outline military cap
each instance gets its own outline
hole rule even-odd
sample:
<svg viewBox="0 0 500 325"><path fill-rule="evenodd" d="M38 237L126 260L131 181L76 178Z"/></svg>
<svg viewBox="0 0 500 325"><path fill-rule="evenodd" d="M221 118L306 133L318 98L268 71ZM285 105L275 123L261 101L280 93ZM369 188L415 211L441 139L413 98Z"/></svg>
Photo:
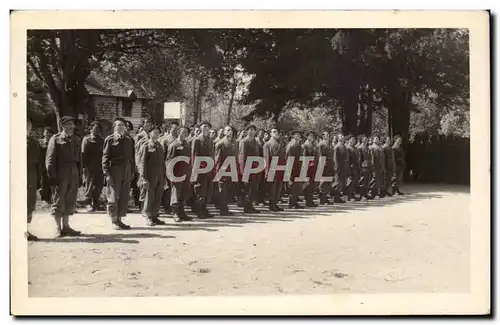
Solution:
<svg viewBox="0 0 500 325"><path fill-rule="evenodd" d="M153 126L149 132L151 132L155 130L157 130L160 134L161 132L161 131L160 127L155 125L156 126Z"/></svg>
<svg viewBox="0 0 500 325"><path fill-rule="evenodd" d="M63 124L67 123L71 121L75 121L75 118L71 116L63 116L60 121L61 124Z"/></svg>
<svg viewBox="0 0 500 325"><path fill-rule="evenodd" d="M292 131L291 134L292 136L296 134L302 135L302 133L300 131L296 130Z"/></svg>
<svg viewBox="0 0 500 325"><path fill-rule="evenodd" d="M244 129L247 131L251 129L254 129L256 132L257 128L253 125L249 125Z"/></svg>
<svg viewBox="0 0 500 325"><path fill-rule="evenodd" d="M315 132L310 130L305 132L307 133L305 134L307 138L310 134L311 135L316 136Z"/></svg>
<svg viewBox="0 0 500 325"><path fill-rule="evenodd" d="M212 126L208 121L204 121L200 123L199 126L200 127L204 125L209 126L207 127L212 128Z"/></svg>

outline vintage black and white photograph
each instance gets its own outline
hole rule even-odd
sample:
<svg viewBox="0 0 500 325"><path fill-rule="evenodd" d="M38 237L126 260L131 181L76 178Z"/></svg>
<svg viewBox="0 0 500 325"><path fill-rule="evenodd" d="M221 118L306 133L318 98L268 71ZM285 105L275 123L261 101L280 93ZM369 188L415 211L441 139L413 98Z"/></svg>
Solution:
<svg viewBox="0 0 500 325"><path fill-rule="evenodd" d="M475 238L489 235L489 184L483 185L485 205L475 215L471 209L472 150L473 146L471 124L476 114L489 139L489 105L483 101L473 106L471 84L474 64L483 64L488 47L473 49L470 24L487 25L488 14L471 12L469 22L423 26L376 26L347 27L241 26L229 11L224 15L235 27L180 28L176 26L100 28L96 26L26 28L19 60L25 59L23 79L25 96L17 98L17 127L19 135L26 129L26 146L13 147L12 157L26 150L26 162L16 158L18 173L26 174L26 185L10 175L20 204L13 206L11 218L21 225L13 228L10 236L18 238L18 250L27 251L27 273L25 299L35 298L266 297L308 296L382 294L469 294L474 292L472 217L486 224ZM489 283L488 262L478 269L484 280ZM485 291L480 311L488 313L489 297ZM488 79L474 79L475 83L483 82L489 94ZM489 162L489 152L483 152L485 161Z"/></svg>

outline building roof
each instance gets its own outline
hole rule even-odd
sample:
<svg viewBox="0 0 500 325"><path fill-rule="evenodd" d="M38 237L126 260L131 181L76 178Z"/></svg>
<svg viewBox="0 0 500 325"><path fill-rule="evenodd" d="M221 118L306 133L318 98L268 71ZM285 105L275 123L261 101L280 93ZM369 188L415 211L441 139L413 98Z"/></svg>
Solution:
<svg viewBox="0 0 500 325"><path fill-rule="evenodd" d="M97 71L92 71L85 83L85 87L89 95L102 96L120 97L127 98L133 97L141 99L152 99L152 97L147 95L143 90L133 85L129 82L122 80L112 80L106 77L101 73Z"/></svg>

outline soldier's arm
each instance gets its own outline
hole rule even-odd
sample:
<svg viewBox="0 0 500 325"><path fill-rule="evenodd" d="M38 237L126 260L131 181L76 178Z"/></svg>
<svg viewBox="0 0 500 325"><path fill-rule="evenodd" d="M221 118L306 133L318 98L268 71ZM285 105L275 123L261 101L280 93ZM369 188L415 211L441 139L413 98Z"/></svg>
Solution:
<svg viewBox="0 0 500 325"><path fill-rule="evenodd" d="M55 138L56 136L55 135L50 138L47 148L47 151L45 161L48 177L50 179L55 179L57 170L56 163L57 163L56 156Z"/></svg>
<svg viewBox="0 0 500 325"><path fill-rule="evenodd" d="M240 168L241 173L243 173L245 166L245 153L246 155L245 141L240 141L239 145L238 164Z"/></svg>
<svg viewBox="0 0 500 325"><path fill-rule="evenodd" d="M218 142L215 146L214 155L215 164L214 165L216 171L218 171L221 166L223 163L223 159L224 159L222 142Z"/></svg>
<svg viewBox="0 0 500 325"><path fill-rule="evenodd" d="M102 159L102 169L103 173L105 176L109 175L110 165L110 142L108 138L107 137L104 141Z"/></svg>
<svg viewBox="0 0 500 325"><path fill-rule="evenodd" d="M266 165L265 170L268 171L270 167L271 160L270 145L267 144L269 143L265 143L263 146L263 157Z"/></svg>
<svg viewBox="0 0 500 325"><path fill-rule="evenodd" d="M88 141L87 137L85 137L82 142L81 154L82 162L82 167L85 168L88 166L88 158L89 160L88 153Z"/></svg>

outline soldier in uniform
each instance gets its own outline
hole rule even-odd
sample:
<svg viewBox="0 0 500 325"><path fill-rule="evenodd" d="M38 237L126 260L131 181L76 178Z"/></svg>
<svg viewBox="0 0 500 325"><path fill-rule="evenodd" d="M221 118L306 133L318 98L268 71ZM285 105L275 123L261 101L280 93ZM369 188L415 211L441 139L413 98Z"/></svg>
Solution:
<svg viewBox="0 0 500 325"><path fill-rule="evenodd" d="M266 204L265 203L265 199L267 195L267 189L265 179L265 170L259 174L257 195L256 196L257 202L262 205ZM259 129L257 133L256 140L256 142L258 146L259 156L263 158L263 147L265 142L264 139L264 133L265 133L263 129Z"/></svg>
<svg viewBox="0 0 500 325"><path fill-rule="evenodd" d="M216 173L220 170L221 166L228 157L232 157L236 158L236 154L234 146L232 142L233 141L234 129L229 125L224 128L224 138L218 141L215 147L215 164L214 169ZM218 181L217 185L217 189L219 201L219 208L221 216L227 216L232 215L228 208L228 204L230 192L229 191L232 181L230 177L224 176Z"/></svg>
<svg viewBox="0 0 500 325"><path fill-rule="evenodd" d="M290 179L289 182L289 208L294 209L301 209L304 207L298 204L298 197L303 186L302 182L294 180L297 177L299 177L301 168L300 157L302 152L301 143L301 133L298 131L294 131L292 134L292 138L286 147L285 154L286 157L294 157L294 161Z"/></svg>
<svg viewBox="0 0 500 325"><path fill-rule="evenodd" d="M78 146L74 133L75 126L73 117L69 116L65 116L61 118L61 126L63 131L55 135L50 139L47 150L46 161L46 165L48 177L53 188L54 198L51 213L56 222L58 237L71 236L78 236L82 233L70 227L69 220L70 216L74 214L76 208L77 192L81 182L80 148Z"/></svg>
<svg viewBox="0 0 500 325"><path fill-rule="evenodd" d="M265 131L264 136L264 143L270 140L271 136L269 132Z"/></svg>
<svg viewBox="0 0 500 325"><path fill-rule="evenodd" d="M247 158L251 156L260 156L259 147L257 143L255 138L256 132L256 126L251 125L246 128L247 136L243 140L239 142L238 161L239 166L240 174L243 175ZM253 207L253 203L257 193L260 178L260 174L250 174L248 180L243 180L243 178L241 182L244 188L243 201L244 213L259 213L261 212Z"/></svg>
<svg viewBox="0 0 500 325"><path fill-rule="evenodd" d="M88 212L92 212L100 209L99 200L103 186L104 177L102 173L102 162L103 140L100 136L101 128L100 130L100 125L96 120L90 124L90 134L84 137L82 144L82 158L83 172L85 179L85 202L88 204L87 209Z"/></svg>
<svg viewBox="0 0 500 325"><path fill-rule="evenodd" d="M402 144L402 139L400 136L396 136L394 142L393 149L395 168L395 180L393 186L393 192L399 195L403 195L404 193L400 191L401 184L402 184L405 167L405 157L404 150Z"/></svg>
<svg viewBox="0 0 500 325"><path fill-rule="evenodd" d="M368 139L365 135L361 138L361 142L358 148L360 156L361 170L360 188L363 196L365 200L369 200L373 199L369 193L370 186L372 178L372 162L371 151L368 145Z"/></svg>
<svg viewBox="0 0 500 325"><path fill-rule="evenodd" d="M347 141L348 141L346 148L348 153L349 177L349 184L347 187L347 192L348 200L356 199L354 200L358 201L362 199L355 196L358 191L359 193L359 188L361 169L360 156L360 152L358 148L356 148L356 144L357 140L354 136L350 136Z"/></svg>
<svg viewBox="0 0 500 325"><path fill-rule="evenodd" d="M187 215L185 211L185 206L186 200L189 196L190 186L190 178L191 166L189 162L185 162L179 161L174 165L172 170L173 176L178 177L186 176L183 181L177 181L171 180L171 197L170 206L172 207L174 222L189 221L193 219ZM190 158L191 153L191 149L189 144L186 140L190 130L184 126L179 128L178 136L168 147L166 158L167 166L174 158L182 156ZM168 170L167 177L172 178L168 175L169 171Z"/></svg>
<svg viewBox="0 0 500 325"><path fill-rule="evenodd" d="M383 192L384 173L385 165L385 160L384 153L382 149L379 145L379 138L374 136L372 146L370 147L371 153L373 173L373 180L371 188L371 196L374 197L378 195L382 199L385 195Z"/></svg>
<svg viewBox="0 0 500 325"><path fill-rule="evenodd" d="M306 141L302 145L302 157L314 157L313 161L308 162L307 175L309 179L304 189L304 194L306 201L306 207L317 207L318 205L314 203L313 196L316 186L315 177L317 162L317 156L315 148L315 139L316 137L314 132L310 131L306 133Z"/></svg>
<svg viewBox="0 0 500 325"><path fill-rule="evenodd" d="M130 229L130 226L123 223L122 218L126 216L128 206L130 186L132 178L132 174L135 169L135 165L133 141L131 138L125 135L126 129L125 122L122 118L117 118L114 123L114 133L105 139L102 160L102 165L103 173L106 178L107 187L106 191L108 204L107 211L111 219L114 228L123 230Z"/></svg>
<svg viewBox="0 0 500 325"><path fill-rule="evenodd" d="M269 191L269 211L283 211L283 209L278 206L281 196L281 192L283 180L284 171L276 171L273 179L268 182L268 175L270 171L270 167L273 157L278 157L278 165L285 165L286 163L284 145L280 140L280 136L279 132L277 128L273 128L271 131L271 138L264 144L263 149L263 156L266 163L265 177L264 181L268 183Z"/></svg>
<svg viewBox="0 0 500 325"><path fill-rule="evenodd" d="M174 121L170 124L168 132L164 136L159 139L159 142L163 149L165 154L165 159L168 152L168 147L178 138L179 130L179 123ZM169 214L171 211L170 201L171 199L171 185L169 180L167 176L166 180L167 184L162 197L162 203L165 213Z"/></svg>
<svg viewBox="0 0 500 325"><path fill-rule="evenodd" d="M160 133L160 129L157 127L152 127L150 130L148 140L143 142L139 152L139 162L137 166L141 182L145 190L144 203L142 211L142 215L146 218L149 226L164 225L165 223L159 219L159 210L161 203L166 182L165 153L162 146L158 141Z"/></svg>
<svg viewBox="0 0 500 325"><path fill-rule="evenodd" d="M392 185L395 173L396 166L395 165L394 157L391 139L390 137L386 137L384 145L382 147L384 153L385 163L385 171L383 189L383 193L391 197L393 194L393 189Z"/></svg>
<svg viewBox="0 0 500 325"><path fill-rule="evenodd" d="M200 219L213 217L208 211L207 205L210 192L211 181L213 176L211 171L197 176L197 179L194 183L194 190L196 197L196 210ZM209 131L211 127L210 123L204 121L200 126L201 133L192 140L191 151L192 149L192 161L194 162L196 157L212 157L213 151L213 142L209 136ZM201 168L207 163L202 162Z"/></svg>
<svg viewBox="0 0 500 325"><path fill-rule="evenodd" d="M41 200L46 202L51 205L52 201L52 196L51 187L48 180L47 170L45 164L45 160L48 144L50 139L54 134L50 127L45 127L43 133L43 137L39 143L41 151L40 152L40 156L41 164L43 168L41 168L39 177L41 177L41 187L40 192Z"/></svg>
<svg viewBox="0 0 500 325"><path fill-rule="evenodd" d="M214 129L210 129L209 134L210 139L214 142L217 137L217 131Z"/></svg>
<svg viewBox="0 0 500 325"><path fill-rule="evenodd" d="M337 144L334 148L335 179L335 184L333 185L334 191L334 203L346 203L341 197L346 194L345 189L347 179L349 172L349 166L348 153L346 148L344 144L345 140L344 136L340 133L337 137Z"/></svg>
<svg viewBox="0 0 500 325"><path fill-rule="evenodd" d="M334 173L333 158L333 152L332 143L330 139L330 134L328 131L324 131L322 140L318 142L316 153L317 151L318 160L319 162L320 157L325 157L325 163L322 176L325 177L332 177ZM319 185L320 193L320 205L330 205L333 203L328 200L328 195L331 191L332 183L331 181L320 181Z"/></svg>
<svg viewBox="0 0 500 325"><path fill-rule="evenodd" d="M32 220L32 215L36 205L36 193L41 184L40 184L41 158L41 152L39 144L31 135L32 123L31 119L28 116L27 123L27 224L28 230L26 234L28 241L37 241L39 238L31 233L29 228Z"/></svg>

